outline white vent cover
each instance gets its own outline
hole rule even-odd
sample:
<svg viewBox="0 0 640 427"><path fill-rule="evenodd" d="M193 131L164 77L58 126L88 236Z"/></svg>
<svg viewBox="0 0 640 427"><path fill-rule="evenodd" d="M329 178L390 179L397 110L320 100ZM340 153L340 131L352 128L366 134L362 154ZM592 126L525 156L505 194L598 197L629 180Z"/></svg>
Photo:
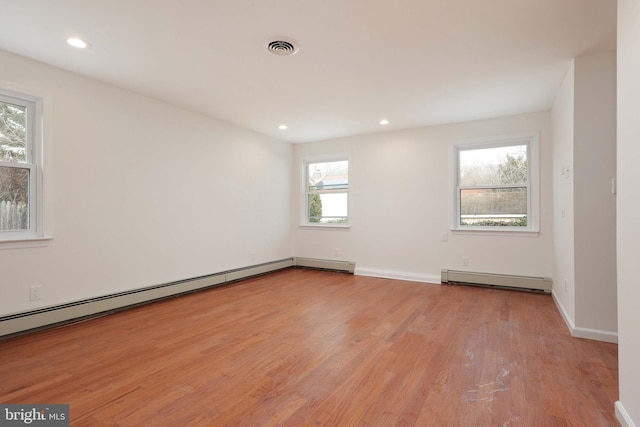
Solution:
<svg viewBox="0 0 640 427"><path fill-rule="evenodd" d="M288 56L297 53L299 49L293 42L284 40L275 40L267 43L267 51L272 54L280 56Z"/></svg>

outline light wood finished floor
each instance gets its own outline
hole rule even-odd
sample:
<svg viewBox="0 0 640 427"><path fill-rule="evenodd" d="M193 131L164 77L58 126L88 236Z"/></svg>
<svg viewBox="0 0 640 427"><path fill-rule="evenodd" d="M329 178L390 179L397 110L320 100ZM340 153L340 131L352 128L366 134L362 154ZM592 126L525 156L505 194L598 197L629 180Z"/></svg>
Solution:
<svg viewBox="0 0 640 427"><path fill-rule="evenodd" d="M504 426L616 426L614 403L618 396L617 345L571 338L550 296L494 289L413 283L310 270L290 269L224 287L152 304L101 318L0 342L0 403L69 403L72 426Z"/></svg>

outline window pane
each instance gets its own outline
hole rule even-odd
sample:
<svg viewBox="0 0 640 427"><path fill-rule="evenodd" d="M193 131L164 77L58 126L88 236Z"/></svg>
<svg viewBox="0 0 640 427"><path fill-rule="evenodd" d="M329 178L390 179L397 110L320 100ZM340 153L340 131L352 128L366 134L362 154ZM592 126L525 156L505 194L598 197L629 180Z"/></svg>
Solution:
<svg viewBox="0 0 640 427"><path fill-rule="evenodd" d="M26 107L0 101L0 160L12 162L26 162L27 120L27 111Z"/></svg>
<svg viewBox="0 0 640 427"><path fill-rule="evenodd" d="M460 225L471 226L527 226L527 188L500 188L498 189L468 189L460 191Z"/></svg>
<svg viewBox="0 0 640 427"><path fill-rule="evenodd" d="M29 201L28 197L29 191L29 179L30 169L0 166L0 230L29 230Z"/></svg>
<svg viewBox="0 0 640 427"><path fill-rule="evenodd" d="M313 193L308 195L309 222L320 223L330 223L343 224L348 222L348 197L347 193Z"/></svg>
<svg viewBox="0 0 640 427"><path fill-rule="evenodd" d="M309 181L309 191L319 190L348 189L348 161L343 161L316 163L309 163L307 174Z"/></svg>
<svg viewBox="0 0 640 427"><path fill-rule="evenodd" d="M513 146L468 150L461 150L459 153L459 186L465 186L488 185L514 185L527 183L527 145L517 145Z"/></svg>

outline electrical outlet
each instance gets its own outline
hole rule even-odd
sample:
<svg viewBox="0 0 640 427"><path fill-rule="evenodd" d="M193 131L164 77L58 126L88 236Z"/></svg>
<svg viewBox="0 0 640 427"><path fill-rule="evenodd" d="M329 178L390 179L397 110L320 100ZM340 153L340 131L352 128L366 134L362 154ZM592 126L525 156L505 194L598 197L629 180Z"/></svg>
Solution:
<svg viewBox="0 0 640 427"><path fill-rule="evenodd" d="M564 292L567 293L568 291L568 281L566 278L564 281Z"/></svg>
<svg viewBox="0 0 640 427"><path fill-rule="evenodd" d="M41 299L41 292L42 286L33 286L31 287L30 288L30 301L36 301Z"/></svg>
<svg viewBox="0 0 640 427"><path fill-rule="evenodd" d="M447 242L448 240L448 233L446 232L442 232L441 235L441 241L443 242Z"/></svg>
<svg viewBox="0 0 640 427"><path fill-rule="evenodd" d="M462 266L469 266L469 258L465 256L466 257L462 257Z"/></svg>
<svg viewBox="0 0 640 427"><path fill-rule="evenodd" d="M335 249L334 252L334 256L335 258L339 258L340 257L340 253L338 249Z"/></svg>

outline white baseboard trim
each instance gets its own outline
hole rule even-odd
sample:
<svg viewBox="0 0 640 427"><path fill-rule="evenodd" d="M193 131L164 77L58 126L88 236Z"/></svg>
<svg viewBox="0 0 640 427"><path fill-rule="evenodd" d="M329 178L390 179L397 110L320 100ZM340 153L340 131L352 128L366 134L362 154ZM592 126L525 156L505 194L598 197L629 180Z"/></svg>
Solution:
<svg viewBox="0 0 640 427"><path fill-rule="evenodd" d="M572 336L577 338L581 338L599 341L618 344L618 333L610 331L598 330L587 328L576 327L572 332Z"/></svg>
<svg viewBox="0 0 640 427"><path fill-rule="evenodd" d="M354 274L356 275L382 278L398 280L437 284L441 284L441 280L440 276L435 276L401 272L388 270L382 270L362 268L356 268Z"/></svg>
<svg viewBox="0 0 640 427"><path fill-rule="evenodd" d="M616 417L622 426L623 427L636 427L636 425L631 418L625 409L620 401L616 401L615 406L615 413Z"/></svg>
<svg viewBox="0 0 640 427"><path fill-rule="evenodd" d="M564 321L573 336L573 330L575 329L575 325L572 318L571 318L563 305L559 299L556 294L555 288L552 292L552 297Z"/></svg>
<svg viewBox="0 0 640 427"><path fill-rule="evenodd" d="M293 258L279 260L199 277L108 295L47 307L43 307L33 310L29 310L0 317L0 337L6 336L65 323L78 319L91 317L137 305L148 303L157 300L235 282L247 278L295 266Z"/></svg>
<svg viewBox="0 0 640 427"><path fill-rule="evenodd" d="M571 318L559 299L558 299L554 290L552 294L553 299L558 309L570 332L573 337L593 340L618 344L618 333L616 332L586 328L576 326L572 318Z"/></svg>

